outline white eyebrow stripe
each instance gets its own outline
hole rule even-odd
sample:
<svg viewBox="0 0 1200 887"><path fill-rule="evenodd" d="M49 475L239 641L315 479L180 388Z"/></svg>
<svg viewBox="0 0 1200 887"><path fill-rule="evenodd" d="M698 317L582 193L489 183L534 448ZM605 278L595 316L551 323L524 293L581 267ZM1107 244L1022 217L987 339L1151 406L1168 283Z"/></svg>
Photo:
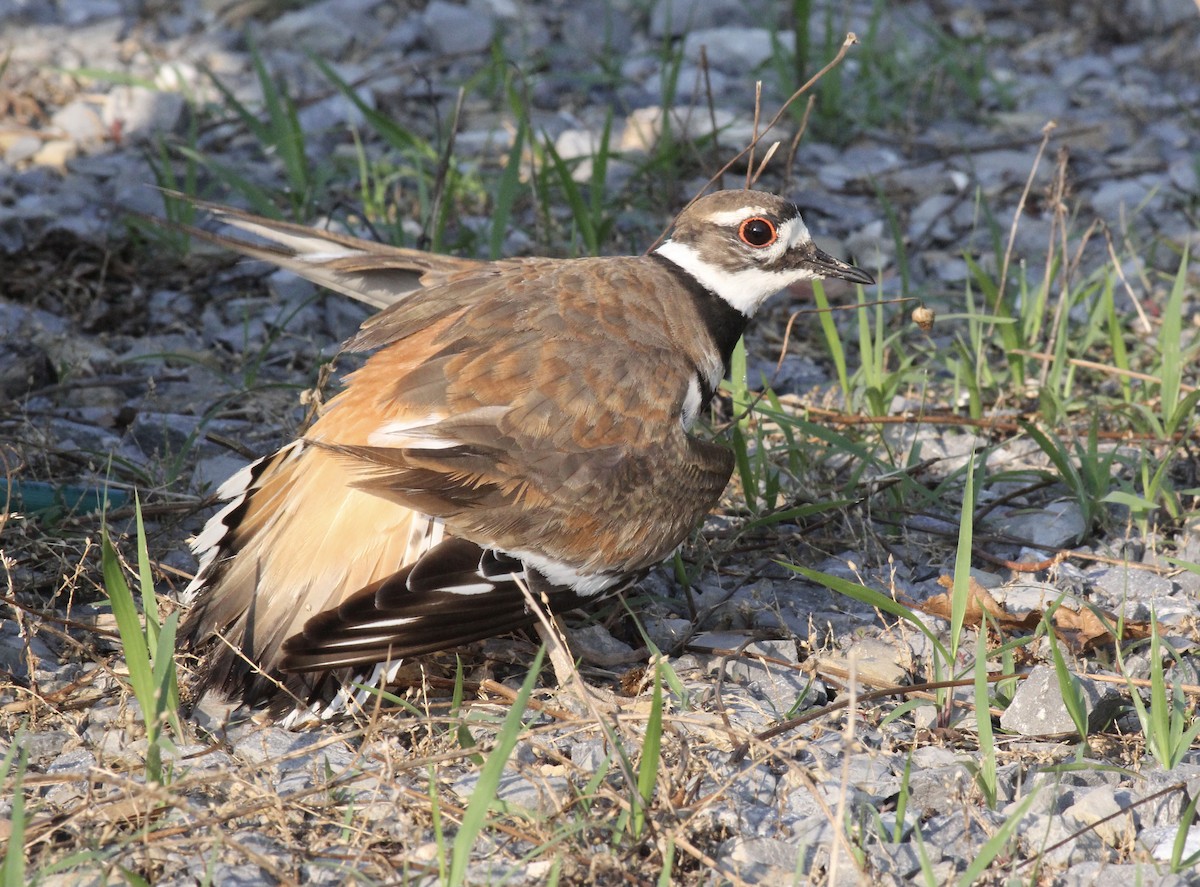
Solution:
<svg viewBox="0 0 1200 887"><path fill-rule="evenodd" d="M739 209L716 212L705 217L708 222L720 226L731 226L756 215L769 215L768 210L759 206L745 207Z"/></svg>

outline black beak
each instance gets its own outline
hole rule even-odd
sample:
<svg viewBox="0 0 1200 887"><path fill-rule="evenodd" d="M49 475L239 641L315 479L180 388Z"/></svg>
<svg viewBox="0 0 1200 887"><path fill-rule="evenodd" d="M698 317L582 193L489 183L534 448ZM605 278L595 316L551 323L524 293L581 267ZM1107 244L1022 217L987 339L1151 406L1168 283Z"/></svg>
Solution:
<svg viewBox="0 0 1200 887"><path fill-rule="evenodd" d="M814 272L821 278L838 278L866 286L873 285L875 281L872 275L854 266L835 258L822 250L814 246L809 254L804 257L801 264Z"/></svg>

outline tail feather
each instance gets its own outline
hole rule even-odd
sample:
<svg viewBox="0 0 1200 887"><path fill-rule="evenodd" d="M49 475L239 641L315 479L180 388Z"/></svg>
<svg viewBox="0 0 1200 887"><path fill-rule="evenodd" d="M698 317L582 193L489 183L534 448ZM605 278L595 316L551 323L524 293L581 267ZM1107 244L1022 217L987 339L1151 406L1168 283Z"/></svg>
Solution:
<svg viewBox="0 0 1200 887"><path fill-rule="evenodd" d="M380 243L298 224L270 219L167 190L168 195L188 202L211 213L214 218L243 232L264 239L265 244L219 234L193 226L156 220L156 224L163 224L205 241L250 257L278 265L320 285L377 308L384 308L399 300L408 292L429 284L441 276L478 267L479 261L429 253Z"/></svg>
<svg viewBox="0 0 1200 887"><path fill-rule="evenodd" d="M525 583L557 613L575 609L586 601L570 589L549 585L535 570L491 580L485 573L483 562L494 563L494 554L464 539L448 538L425 554L413 566L357 592L336 609L321 614L308 621L301 632L285 641L282 669L289 672L364 665L384 660L404 659L450 648L528 626L535 620L520 584Z"/></svg>
<svg viewBox="0 0 1200 887"><path fill-rule="evenodd" d="M194 544L202 565L189 591L194 603L180 631L185 646L206 650L195 689L215 689L225 694L258 698L277 689L272 678L279 676L283 644L317 614L337 607L357 590L387 578L440 540L442 525L424 515L358 489L349 482L348 469L342 458L299 440L239 475L242 486L232 484L223 489L230 503L211 520Z"/></svg>

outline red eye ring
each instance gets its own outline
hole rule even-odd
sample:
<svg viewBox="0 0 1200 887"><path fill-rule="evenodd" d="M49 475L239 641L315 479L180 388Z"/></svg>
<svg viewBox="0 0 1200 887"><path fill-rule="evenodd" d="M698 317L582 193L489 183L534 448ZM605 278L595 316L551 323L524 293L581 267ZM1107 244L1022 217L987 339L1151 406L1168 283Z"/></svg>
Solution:
<svg viewBox="0 0 1200 887"><path fill-rule="evenodd" d="M769 219L757 216L744 220L740 225L738 231L739 239L745 244L756 249L766 248L774 244L778 238L778 231L776 225Z"/></svg>

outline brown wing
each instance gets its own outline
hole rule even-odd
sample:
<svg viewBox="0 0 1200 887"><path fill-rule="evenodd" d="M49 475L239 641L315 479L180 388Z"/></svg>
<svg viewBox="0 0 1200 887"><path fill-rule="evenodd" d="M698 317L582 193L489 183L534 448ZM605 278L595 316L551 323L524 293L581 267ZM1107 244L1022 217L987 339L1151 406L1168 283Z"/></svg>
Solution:
<svg viewBox="0 0 1200 887"><path fill-rule="evenodd" d="M717 500L733 469L729 451L686 434L680 421L684 400L698 370L670 337L678 331L659 290L675 285L656 263L636 258L585 261L521 260L495 264L489 275L456 275L453 286L425 288L370 321L351 347L380 347L305 438L359 462L357 487L443 519L452 534L511 553L529 552L585 573L641 570L668 555Z"/></svg>

